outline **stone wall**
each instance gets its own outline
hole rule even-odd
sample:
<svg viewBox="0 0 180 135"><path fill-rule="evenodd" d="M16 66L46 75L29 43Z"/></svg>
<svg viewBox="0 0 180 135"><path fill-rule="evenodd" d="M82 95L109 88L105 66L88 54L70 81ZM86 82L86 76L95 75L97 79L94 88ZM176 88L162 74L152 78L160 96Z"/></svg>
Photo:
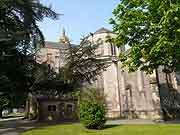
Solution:
<svg viewBox="0 0 180 135"><path fill-rule="evenodd" d="M121 69L121 64L117 62L117 55L112 54L112 48L110 43L105 42L107 36L115 37L114 36L116 35L108 33L99 33L94 35L93 36L91 40L94 42L101 40L101 48L100 46L97 52L100 52L102 56L103 57L107 56L111 58L111 61L108 62L109 66L106 71L103 72L101 76L101 81L99 80L96 81L100 84L96 84L100 86L103 88L105 96L106 96L107 108L107 116L111 118L123 117L126 118L137 118L150 119L148 118L155 119L160 118L159 108L159 100L158 91L155 86L154 86L150 83L150 79L151 77L147 75L143 72L142 71L138 71L133 73L128 73L128 71L124 69ZM119 54L120 51L125 51L125 47L119 48L121 49L116 48L116 54Z"/></svg>
<svg viewBox="0 0 180 135"><path fill-rule="evenodd" d="M77 112L77 100L69 99L71 100L66 99L68 100L57 100L53 99L55 100L40 100L39 103L39 120L50 121L69 121L76 120L78 119Z"/></svg>
<svg viewBox="0 0 180 135"><path fill-rule="evenodd" d="M47 63L50 67L53 70L58 73L59 72L59 68L65 65L66 61L65 60L65 55L67 54L67 50L66 49L62 49L46 48L41 48L37 55L36 60L37 62L41 64L43 63Z"/></svg>

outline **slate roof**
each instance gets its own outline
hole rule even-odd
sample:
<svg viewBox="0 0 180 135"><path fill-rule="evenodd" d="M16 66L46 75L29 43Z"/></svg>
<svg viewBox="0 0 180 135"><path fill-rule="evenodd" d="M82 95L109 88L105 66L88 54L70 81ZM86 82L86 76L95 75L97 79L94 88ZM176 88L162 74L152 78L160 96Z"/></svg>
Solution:
<svg viewBox="0 0 180 135"><path fill-rule="evenodd" d="M58 49L68 49L69 45L65 44L61 44L57 42L46 41L45 44L45 48ZM73 44L71 44L71 46L76 46Z"/></svg>
<svg viewBox="0 0 180 135"><path fill-rule="evenodd" d="M103 27L99 29L93 34L95 34L108 33L112 33L114 32L110 30Z"/></svg>

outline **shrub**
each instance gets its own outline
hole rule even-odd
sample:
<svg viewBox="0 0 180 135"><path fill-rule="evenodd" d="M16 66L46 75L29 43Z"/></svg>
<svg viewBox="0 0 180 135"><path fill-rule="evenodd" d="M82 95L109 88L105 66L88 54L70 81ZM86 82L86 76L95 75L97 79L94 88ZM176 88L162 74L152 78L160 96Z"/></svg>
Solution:
<svg viewBox="0 0 180 135"><path fill-rule="evenodd" d="M105 114L106 114L105 111L105 105L103 101L104 101L104 100L100 102L99 100L95 100L95 97L93 101L90 95L93 95L89 90L88 95L90 96L85 96L85 94L82 100L81 98L80 105L80 120L81 122L86 128L91 129L101 129L103 128L106 121ZM93 92L94 94L94 89ZM84 98L85 97L87 98Z"/></svg>

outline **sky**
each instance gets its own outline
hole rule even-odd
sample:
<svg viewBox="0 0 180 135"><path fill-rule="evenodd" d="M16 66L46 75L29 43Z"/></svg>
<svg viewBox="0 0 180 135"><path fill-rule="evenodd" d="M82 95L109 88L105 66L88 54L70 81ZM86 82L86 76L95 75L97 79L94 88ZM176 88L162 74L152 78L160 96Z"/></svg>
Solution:
<svg viewBox="0 0 180 135"><path fill-rule="evenodd" d="M54 10L58 13L62 14L64 15L60 16L58 20L54 20L46 19L42 22L38 24L43 33L46 41L54 41L54 42L58 41L63 26L65 28L67 36L68 36L72 43L79 43L80 39L84 36L85 36L91 32L94 32L100 28L103 27L110 29L112 29L112 25L108 24L108 19L112 16L112 12L113 10L119 2L121 0L41 0L41 2L47 6L51 4L53 10Z"/></svg>

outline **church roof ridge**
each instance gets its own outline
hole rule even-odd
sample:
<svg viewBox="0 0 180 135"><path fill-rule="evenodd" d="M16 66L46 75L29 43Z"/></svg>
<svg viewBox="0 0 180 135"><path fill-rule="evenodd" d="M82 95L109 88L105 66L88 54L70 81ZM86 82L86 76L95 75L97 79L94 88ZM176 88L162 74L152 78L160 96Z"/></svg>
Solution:
<svg viewBox="0 0 180 135"><path fill-rule="evenodd" d="M93 33L95 34L108 33L115 33L113 31L103 27L99 29L95 32Z"/></svg>
<svg viewBox="0 0 180 135"><path fill-rule="evenodd" d="M58 49L67 49L68 48L67 44L65 44L53 41L45 41L45 47L44 45L45 48ZM69 44L72 46L77 46L74 44Z"/></svg>

